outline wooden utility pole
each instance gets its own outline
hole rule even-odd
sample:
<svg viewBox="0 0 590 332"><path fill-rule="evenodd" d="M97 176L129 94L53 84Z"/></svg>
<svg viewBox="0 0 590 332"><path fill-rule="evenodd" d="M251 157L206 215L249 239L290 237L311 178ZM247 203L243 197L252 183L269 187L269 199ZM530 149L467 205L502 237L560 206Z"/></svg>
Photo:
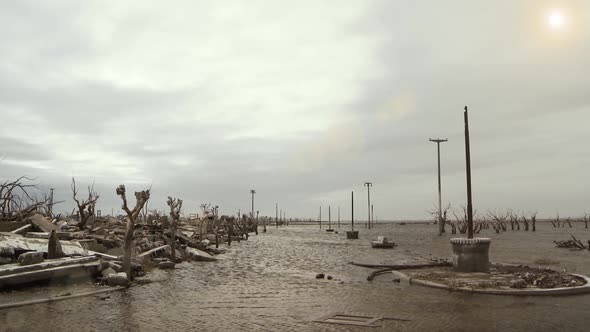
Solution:
<svg viewBox="0 0 590 332"><path fill-rule="evenodd" d="M251 217L253 220L254 216L254 196L256 193L257 192L253 189L250 190L251 196Z"/></svg>
<svg viewBox="0 0 590 332"><path fill-rule="evenodd" d="M338 205L338 228L340 228L340 208Z"/></svg>
<svg viewBox="0 0 590 332"><path fill-rule="evenodd" d="M466 167L467 193L467 206L468 238L471 239L473 238L473 224L472 201L471 174L470 155L469 127L468 124L468 108L469 107L465 106L464 111L465 138Z"/></svg>
<svg viewBox="0 0 590 332"><path fill-rule="evenodd" d="M276 209L275 224L276 228L278 228L278 204L277 202L275 207Z"/></svg>
<svg viewBox="0 0 590 332"><path fill-rule="evenodd" d="M364 185L365 186L367 187L368 201L368 213L367 228L371 229L371 212L370 193L370 188L372 185L372 183L370 182L365 182Z"/></svg>
<svg viewBox="0 0 590 332"><path fill-rule="evenodd" d="M322 226L321 228L322 214L321 216L322 212L321 214L322 210L322 208L320 205L319 214L319 227L321 230Z"/></svg>
<svg viewBox="0 0 590 332"><path fill-rule="evenodd" d="M438 171L438 217L439 231L439 235L441 235L445 232L444 223L442 217L442 210L441 187L441 178L440 155L440 143L446 142L449 140L447 139L439 139L441 138L434 139L430 138L429 141L438 143L437 144L437 149Z"/></svg>
<svg viewBox="0 0 590 332"><path fill-rule="evenodd" d="M352 231L354 231L354 191L352 191L351 194L351 217Z"/></svg>
<svg viewBox="0 0 590 332"><path fill-rule="evenodd" d="M329 216L329 225L328 230L331 230L331 207L329 204L329 212L328 210L329 214L328 214Z"/></svg>
<svg viewBox="0 0 590 332"><path fill-rule="evenodd" d="M374 211L373 207L374 208L373 204L371 204L371 221L372 227L376 227L374 225Z"/></svg>

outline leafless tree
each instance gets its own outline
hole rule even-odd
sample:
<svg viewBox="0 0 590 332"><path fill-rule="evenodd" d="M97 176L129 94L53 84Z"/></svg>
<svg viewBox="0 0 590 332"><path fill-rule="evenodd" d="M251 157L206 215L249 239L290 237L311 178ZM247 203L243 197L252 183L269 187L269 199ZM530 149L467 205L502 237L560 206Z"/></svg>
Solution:
<svg viewBox="0 0 590 332"><path fill-rule="evenodd" d="M167 203L170 208L170 212L171 240L171 260L176 263L176 255L175 251L176 245L176 225L180 218L180 213L182 206L183 201L181 199L173 198L169 195Z"/></svg>
<svg viewBox="0 0 590 332"><path fill-rule="evenodd" d="M491 219L492 221L492 225L496 233L500 233L501 230L505 232L507 228L506 225L506 221L508 217L508 212L495 212L488 211L488 215Z"/></svg>
<svg viewBox="0 0 590 332"><path fill-rule="evenodd" d="M100 195L94 190L94 183L90 186L88 186L88 197L80 201L77 196L78 194L78 189L76 186L75 178L73 176L71 186L73 198L77 206L78 211L80 219L79 225L80 229L84 229L89 219L94 216L96 203Z"/></svg>
<svg viewBox="0 0 590 332"><path fill-rule="evenodd" d="M35 180L25 176L21 176L15 180L7 180L0 184L0 221L10 221L21 220L32 214L45 205L48 201L40 201L33 198L29 192L30 191L38 189L37 185L28 183L25 182Z"/></svg>
<svg viewBox="0 0 590 332"><path fill-rule="evenodd" d="M142 209L150 197L150 190L144 190L139 192L135 192L136 204L132 210L129 209L126 196L126 190L124 185L120 185L116 190L117 195L120 196L123 202L122 208L127 214L127 220L125 237L124 242L124 247L123 266L124 272L126 272L129 279L131 279L131 257L133 245L134 233L134 223Z"/></svg>

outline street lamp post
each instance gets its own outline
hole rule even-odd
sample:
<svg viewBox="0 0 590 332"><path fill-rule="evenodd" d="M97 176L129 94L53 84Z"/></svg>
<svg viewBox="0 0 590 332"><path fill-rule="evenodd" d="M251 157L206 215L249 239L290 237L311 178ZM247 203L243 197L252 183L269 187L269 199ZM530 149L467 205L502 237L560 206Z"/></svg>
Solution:
<svg viewBox="0 0 590 332"><path fill-rule="evenodd" d="M437 144L437 149L438 171L438 217L439 231L439 235L441 235L445 232L443 219L442 218L442 209L441 186L441 179L440 156L440 143L446 142L449 140L447 139L441 139L439 138L435 139L429 138L429 141L438 143Z"/></svg>

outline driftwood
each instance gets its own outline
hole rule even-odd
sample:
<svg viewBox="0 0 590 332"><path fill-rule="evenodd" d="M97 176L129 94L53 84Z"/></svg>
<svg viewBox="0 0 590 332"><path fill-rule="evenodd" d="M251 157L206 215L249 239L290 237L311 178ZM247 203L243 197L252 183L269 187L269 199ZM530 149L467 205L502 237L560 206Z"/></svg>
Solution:
<svg viewBox="0 0 590 332"><path fill-rule="evenodd" d="M371 268L388 268L397 270L410 269L426 268L435 267L445 267L452 266L452 263L444 261L444 262L429 263L421 264L405 264L391 265L369 264L350 262L349 264L362 267Z"/></svg>
<svg viewBox="0 0 590 332"><path fill-rule="evenodd" d="M363 267L372 268L379 268L379 270L372 272L367 278L368 281L372 281L375 277L381 274L387 273L394 270L415 269L437 267L448 267L452 266L452 263L444 261L444 262L431 263L417 264L411 264L391 265L369 264L350 262L351 265L359 266Z"/></svg>
<svg viewBox="0 0 590 332"><path fill-rule="evenodd" d="M572 240L558 241L552 241L555 243L557 247L562 248L584 249L589 249L590 251L590 241L588 241L588 247L585 246L584 243L579 240L572 235L571 234Z"/></svg>

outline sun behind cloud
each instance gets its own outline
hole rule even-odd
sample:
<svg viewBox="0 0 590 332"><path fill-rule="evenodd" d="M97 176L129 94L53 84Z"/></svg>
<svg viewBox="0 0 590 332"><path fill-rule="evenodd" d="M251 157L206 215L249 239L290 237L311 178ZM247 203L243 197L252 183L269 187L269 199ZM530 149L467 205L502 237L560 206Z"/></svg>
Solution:
<svg viewBox="0 0 590 332"><path fill-rule="evenodd" d="M565 22L565 18L562 12L560 11L552 11L549 15L547 19L547 21L549 25L552 29L559 29L563 26Z"/></svg>

